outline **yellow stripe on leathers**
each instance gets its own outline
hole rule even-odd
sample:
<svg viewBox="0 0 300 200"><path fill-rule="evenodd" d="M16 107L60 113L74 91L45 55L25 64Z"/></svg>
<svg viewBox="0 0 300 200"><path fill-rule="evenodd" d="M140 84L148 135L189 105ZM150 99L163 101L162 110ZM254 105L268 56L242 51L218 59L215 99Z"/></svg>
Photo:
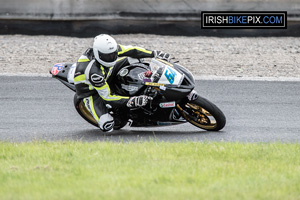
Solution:
<svg viewBox="0 0 300 200"><path fill-rule="evenodd" d="M78 63L83 62L87 62L91 60L87 59L80 59L76 62L80 62Z"/></svg>
<svg viewBox="0 0 300 200"><path fill-rule="evenodd" d="M92 114L97 121L98 123L99 119L99 118L96 113L94 107L93 101L93 97L91 95L90 98L90 108L92 112ZM88 109L88 106L85 99L84 100L85 105Z"/></svg>
<svg viewBox="0 0 300 200"><path fill-rule="evenodd" d="M74 82L80 82L85 81L85 75L83 74L84 75L80 75L74 78Z"/></svg>
<svg viewBox="0 0 300 200"><path fill-rule="evenodd" d="M106 82L105 85L101 87L94 87L97 91L98 93L104 100L109 101L116 101L122 99L129 99L129 97L119 96L115 95L111 95L111 92L108 84Z"/></svg>
<svg viewBox="0 0 300 200"><path fill-rule="evenodd" d="M135 49L148 54L152 54L152 51L150 51L140 47L132 47L125 49L124 46L120 45L120 46L122 50L123 51L119 51L118 54L122 54L132 50L136 50Z"/></svg>

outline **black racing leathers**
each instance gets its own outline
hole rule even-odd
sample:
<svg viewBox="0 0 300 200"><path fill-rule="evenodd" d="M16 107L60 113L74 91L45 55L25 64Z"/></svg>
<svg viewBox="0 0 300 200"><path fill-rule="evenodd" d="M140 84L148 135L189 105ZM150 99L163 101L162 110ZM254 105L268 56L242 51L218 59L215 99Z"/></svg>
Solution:
<svg viewBox="0 0 300 200"><path fill-rule="evenodd" d="M128 101L129 97L114 95L109 86L107 82L107 79L110 75L112 71L112 67L110 68L105 67L95 60L92 48L88 48L85 52L79 59L77 62L77 65L74 77L76 92L79 98L83 98L87 97L92 96L98 93L100 97L104 100L106 104L110 104L112 107L116 107L125 106ZM139 58L154 57L154 52L138 47L118 45L118 56L121 57L127 56L125 57ZM124 66L128 64L127 58L124 58L117 61L116 67L120 69L120 64Z"/></svg>

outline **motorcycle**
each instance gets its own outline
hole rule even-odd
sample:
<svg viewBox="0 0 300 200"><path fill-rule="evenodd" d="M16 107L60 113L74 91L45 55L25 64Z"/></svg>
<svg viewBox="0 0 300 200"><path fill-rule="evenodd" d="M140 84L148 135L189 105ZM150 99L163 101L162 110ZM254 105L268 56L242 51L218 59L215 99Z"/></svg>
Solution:
<svg viewBox="0 0 300 200"><path fill-rule="evenodd" d="M152 58L150 62L144 61L122 67L119 71L115 72L115 76L110 76L107 81L113 91L117 94L123 96L132 96L145 95L153 97L145 107L130 108L129 110L115 110L107 104L109 110L115 121L114 129L117 130L124 127L129 121L129 126L135 127L163 126L180 124L188 122L197 127L209 131L219 131L226 125L226 119L223 113L217 106L206 99L198 95L194 89L195 85L195 81L191 72L176 62L168 62L163 60ZM76 92L74 81L74 75L76 67L76 63L58 63L49 70L52 77L57 79L73 91ZM97 122L85 106L82 99L78 98L75 92L74 99L74 105L77 111L86 121L95 126L99 126Z"/></svg>

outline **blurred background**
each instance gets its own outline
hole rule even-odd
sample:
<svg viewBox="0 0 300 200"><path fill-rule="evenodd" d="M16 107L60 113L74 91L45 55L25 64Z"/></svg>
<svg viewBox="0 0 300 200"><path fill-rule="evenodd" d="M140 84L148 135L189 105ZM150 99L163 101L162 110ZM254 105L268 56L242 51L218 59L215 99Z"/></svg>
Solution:
<svg viewBox="0 0 300 200"><path fill-rule="evenodd" d="M237 36L300 36L300 0L126 0L25 0L0 0L0 34L18 34L41 35L57 35L83 37L90 37L100 33L117 34L143 33L167 35L202 36L216 36L220 37ZM288 11L288 29L235 29L234 30L214 29L207 30L201 29L201 11Z"/></svg>

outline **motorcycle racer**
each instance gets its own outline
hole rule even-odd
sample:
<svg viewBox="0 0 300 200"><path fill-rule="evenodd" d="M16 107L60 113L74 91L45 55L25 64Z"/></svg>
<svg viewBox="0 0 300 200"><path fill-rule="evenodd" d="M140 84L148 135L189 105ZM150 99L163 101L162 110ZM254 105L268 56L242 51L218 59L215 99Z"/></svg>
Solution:
<svg viewBox="0 0 300 200"><path fill-rule="evenodd" d="M146 58L152 58L154 57L170 61L170 55L161 51L151 51L140 47L126 46L117 43L113 37L105 34L100 34L94 38L93 48L88 48L78 60L74 76L74 82L76 89L77 98L82 98L85 106L98 123L101 130L105 132L113 131L114 123L114 119L110 114L108 108L113 108L124 107L128 108L145 106L151 97L144 95L131 97L115 95L111 90L107 80L115 75L121 67L137 62L137 59ZM118 57L122 57L119 60Z"/></svg>

